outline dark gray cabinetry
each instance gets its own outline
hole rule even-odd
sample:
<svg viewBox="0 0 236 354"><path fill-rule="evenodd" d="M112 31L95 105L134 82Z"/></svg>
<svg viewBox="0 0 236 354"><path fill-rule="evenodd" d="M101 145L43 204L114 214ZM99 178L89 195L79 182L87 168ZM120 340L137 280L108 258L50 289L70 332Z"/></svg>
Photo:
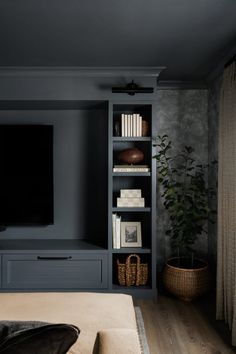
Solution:
<svg viewBox="0 0 236 354"><path fill-rule="evenodd" d="M2 288L5 289L87 289L103 289L107 287L107 256L102 254L77 254L54 253L48 254L25 254L3 255L2 265L3 275Z"/></svg>
<svg viewBox="0 0 236 354"><path fill-rule="evenodd" d="M152 157L155 153L152 146L153 128L152 120L153 114L153 101L143 101L135 98L131 101L70 101L66 100L54 101L0 101L0 124L29 124L31 123L54 124L54 174L55 178L54 191L55 200L54 204L57 217L55 224L49 227L13 228L9 227L0 236L0 291L99 291L120 292L142 297L155 296L156 292L156 170L155 161ZM149 270L148 283L144 286L120 287L117 277L117 260L125 260L130 253L138 253L144 263L148 263ZM124 222L140 222L142 230L142 247L113 249L112 240L112 213L117 213ZM121 150L136 147L144 152L145 157L142 163L150 167L149 172L114 172L113 168L115 164L119 164L118 155ZM117 134L116 128L123 114L141 114L148 123L149 129L147 136L135 137L123 137ZM118 207L116 201L121 189L141 189L146 205L140 208ZM65 146L69 153L69 158L64 154ZM69 170L69 172L66 179L64 172Z"/></svg>
<svg viewBox="0 0 236 354"><path fill-rule="evenodd" d="M109 115L110 115L109 128L109 204L109 248L112 254L112 267L113 271L111 276L112 288L113 291L130 293L136 296L152 296L156 294L156 196L156 166L154 157L155 153L153 145L153 137L155 134L153 127L153 106L152 101L142 101L128 100L126 101L116 101L110 102ZM141 262L148 264L148 280L146 285L142 286L120 286L118 278L117 260L124 263L127 257L133 253L137 254L141 257ZM112 214L116 213L120 217L122 222L141 222L142 247L132 247L132 245L118 249L114 248L112 242ZM139 163L149 167L148 171L144 172L132 172L128 171L120 172L112 171L115 165L125 164L119 160L120 152L131 148L137 148L143 152L145 158ZM137 114L141 115L147 130L140 136L132 136L137 134L130 133L129 136L122 136L122 129L117 130L117 126L121 128L122 115L126 115L131 119ZM117 200L122 189L140 189L142 196L145 200L145 207L117 207ZM135 123L127 123L130 125Z"/></svg>

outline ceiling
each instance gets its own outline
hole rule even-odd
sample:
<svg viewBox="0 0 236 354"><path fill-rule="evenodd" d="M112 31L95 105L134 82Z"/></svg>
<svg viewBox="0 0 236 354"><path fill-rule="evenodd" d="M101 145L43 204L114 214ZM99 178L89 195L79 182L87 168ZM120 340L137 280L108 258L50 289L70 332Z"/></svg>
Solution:
<svg viewBox="0 0 236 354"><path fill-rule="evenodd" d="M214 67L232 48L236 48L236 0L230 0L62 0L0 0L0 66L81 66L85 67L112 66L166 66L167 68L161 75L162 80L204 80Z"/></svg>

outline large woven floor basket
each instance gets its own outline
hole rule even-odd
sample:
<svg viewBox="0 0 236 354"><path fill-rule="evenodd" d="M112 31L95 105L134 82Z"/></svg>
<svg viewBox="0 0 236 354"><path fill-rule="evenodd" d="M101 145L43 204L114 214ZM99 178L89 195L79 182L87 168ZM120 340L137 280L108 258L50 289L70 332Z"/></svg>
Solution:
<svg viewBox="0 0 236 354"><path fill-rule="evenodd" d="M146 263L141 263L140 257L136 254L130 254L126 259L125 263L119 262L121 261L117 260L118 274L118 280L120 285L127 286L137 286L144 285L147 283L148 277L148 264Z"/></svg>
<svg viewBox="0 0 236 354"><path fill-rule="evenodd" d="M207 262L201 260L197 260L197 265L192 269L177 266L179 259L177 258L172 258L167 261L164 271L163 280L166 289L171 293L177 297L183 300L187 301L191 301L196 298L204 294L209 288L209 282L210 280Z"/></svg>

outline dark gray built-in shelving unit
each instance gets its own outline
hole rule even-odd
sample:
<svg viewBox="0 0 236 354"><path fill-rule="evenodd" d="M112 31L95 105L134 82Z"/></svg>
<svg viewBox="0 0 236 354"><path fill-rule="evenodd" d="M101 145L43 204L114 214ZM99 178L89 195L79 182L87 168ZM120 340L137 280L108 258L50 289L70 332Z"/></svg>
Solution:
<svg viewBox="0 0 236 354"><path fill-rule="evenodd" d="M55 203L55 224L47 227L15 228L9 228L0 234L0 291L84 291L123 292L138 296L152 296L156 294L156 237L155 233L156 213L156 171L155 162L153 158L152 135L152 102L146 102L76 101L40 101L0 101L0 124L55 124L54 165L55 181L54 185ZM142 287L120 287L117 281L117 267L116 262L118 258L125 257L131 253L137 253L149 266L149 277L147 285ZM112 244L112 212L119 213L124 220L141 221L143 248L129 248L114 250ZM64 179L63 170L64 166L60 166L61 156L60 140L64 133L65 128L68 134L69 129L74 133L75 148L81 149L71 162L72 170L78 174L78 185L70 193L76 192L75 203L71 206L64 204L64 197L72 182ZM145 153L145 163L149 163L151 170L147 173L113 173L114 152L124 148L134 146L141 148ZM119 118L120 114L125 112L136 113L142 113L148 119L150 127L150 136L146 137L132 138L115 137L113 133L114 121ZM118 190L121 186L141 188L146 201L145 208L117 208L115 202ZM68 225L71 219L73 226ZM72 179L76 177L68 175ZM63 195L61 188L65 190Z"/></svg>
<svg viewBox="0 0 236 354"><path fill-rule="evenodd" d="M112 291L124 291L138 296L151 295L156 295L156 234L155 230L156 218L156 166L153 157L154 153L152 141L153 124L152 126L153 108L152 102L148 101L112 101L109 105L109 157L108 172L109 192L108 213L109 217L108 228L108 233L109 237L108 246L109 250L112 254L110 261L110 268L112 271L109 275L109 281L112 285ZM112 238L112 214L115 213L121 216L121 221L141 221L142 244L142 248L129 248L113 249ZM141 257L141 262L148 263L149 273L147 285L141 286L124 287L119 285L117 273L117 260L124 262L128 255L136 253ZM149 128L149 132L148 136L138 137L127 137L115 136L115 123L121 123L121 114L133 114L138 112L148 122ZM142 163L147 164L150 168L150 172L112 172L114 164L119 164L117 157L121 150L136 147L144 152L144 159ZM142 189L142 195L145 199L145 207L131 208L133 207L117 207L116 201L119 196L120 189Z"/></svg>

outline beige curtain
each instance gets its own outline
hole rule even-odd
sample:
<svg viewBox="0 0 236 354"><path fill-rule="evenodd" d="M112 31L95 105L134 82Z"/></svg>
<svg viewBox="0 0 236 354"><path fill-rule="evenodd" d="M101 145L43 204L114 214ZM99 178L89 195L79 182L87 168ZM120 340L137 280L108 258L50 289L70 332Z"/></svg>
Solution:
<svg viewBox="0 0 236 354"><path fill-rule="evenodd" d="M236 345L236 252L236 159L236 64L234 63L224 70L220 101L219 132L219 159L218 192L218 241L217 264L217 319L224 319L228 324L232 332L232 344Z"/></svg>

